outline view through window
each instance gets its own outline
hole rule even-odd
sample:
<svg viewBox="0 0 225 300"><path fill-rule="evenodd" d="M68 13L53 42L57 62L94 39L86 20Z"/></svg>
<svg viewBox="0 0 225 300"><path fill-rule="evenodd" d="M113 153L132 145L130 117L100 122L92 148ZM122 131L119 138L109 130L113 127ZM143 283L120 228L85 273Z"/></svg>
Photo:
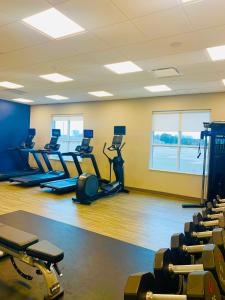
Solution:
<svg viewBox="0 0 225 300"><path fill-rule="evenodd" d="M61 136L59 139L60 146L60 150L62 153L65 152L74 152L77 145L80 145L83 138L83 116L81 115L58 115L52 117L52 129L60 129L61 131Z"/></svg>
<svg viewBox="0 0 225 300"><path fill-rule="evenodd" d="M199 143L201 144L201 150L203 153L203 140L200 139L200 132L204 129L203 122L210 122L210 111L185 111L163 112L153 112L152 119L152 142L150 164L151 169L166 171L170 171L194 174L202 174L203 154L197 159Z"/></svg>

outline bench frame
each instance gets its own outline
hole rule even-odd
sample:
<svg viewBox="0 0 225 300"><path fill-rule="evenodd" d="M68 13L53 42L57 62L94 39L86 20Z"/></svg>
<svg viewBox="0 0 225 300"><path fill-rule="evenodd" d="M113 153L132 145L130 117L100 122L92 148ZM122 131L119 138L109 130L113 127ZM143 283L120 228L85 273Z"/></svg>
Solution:
<svg viewBox="0 0 225 300"><path fill-rule="evenodd" d="M2 251L4 255L8 255L14 258L16 258L22 262L32 267L36 268L41 272L37 273L43 275L47 290L47 295L43 298L50 300L55 299L62 295L64 291L63 290L58 279L57 273L54 267L54 264L50 264L49 268L44 260L43 261L37 258L34 258L30 256L26 253L26 249L25 251L17 251L10 248L0 243L0 251Z"/></svg>

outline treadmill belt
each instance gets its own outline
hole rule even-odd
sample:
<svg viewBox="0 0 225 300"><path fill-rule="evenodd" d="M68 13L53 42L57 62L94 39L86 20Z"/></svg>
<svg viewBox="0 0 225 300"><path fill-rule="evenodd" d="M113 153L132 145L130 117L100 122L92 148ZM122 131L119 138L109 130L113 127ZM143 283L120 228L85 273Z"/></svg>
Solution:
<svg viewBox="0 0 225 300"><path fill-rule="evenodd" d="M72 177L74 178L69 178L61 180L54 181L48 182L41 184L41 185L42 188L47 187L45 188L50 188L57 191L69 191L67 192L74 190L76 188L78 180L78 177Z"/></svg>
<svg viewBox="0 0 225 300"><path fill-rule="evenodd" d="M30 185L30 186L38 184L44 182L52 181L54 180L61 179L65 176L64 172L48 172L50 173L33 174L35 175L26 176L22 176L13 178L9 181L16 182L26 185Z"/></svg>
<svg viewBox="0 0 225 300"><path fill-rule="evenodd" d="M0 181L3 181L13 177L21 176L25 176L33 174L35 174L39 171L34 169L35 170L16 170L3 173L0 173Z"/></svg>

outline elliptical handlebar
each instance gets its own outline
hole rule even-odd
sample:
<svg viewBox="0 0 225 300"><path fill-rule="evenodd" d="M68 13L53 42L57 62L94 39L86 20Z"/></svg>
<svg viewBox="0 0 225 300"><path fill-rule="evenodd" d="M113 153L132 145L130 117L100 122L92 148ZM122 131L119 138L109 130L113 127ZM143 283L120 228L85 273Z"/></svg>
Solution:
<svg viewBox="0 0 225 300"><path fill-rule="evenodd" d="M105 141L103 148L103 153L107 158L110 162L111 160L111 159L107 154L105 150L105 149L107 145L107 144ZM108 147L107 149L109 149Z"/></svg>
<svg viewBox="0 0 225 300"><path fill-rule="evenodd" d="M125 145L126 143L125 142L120 146L119 150L121 151Z"/></svg>

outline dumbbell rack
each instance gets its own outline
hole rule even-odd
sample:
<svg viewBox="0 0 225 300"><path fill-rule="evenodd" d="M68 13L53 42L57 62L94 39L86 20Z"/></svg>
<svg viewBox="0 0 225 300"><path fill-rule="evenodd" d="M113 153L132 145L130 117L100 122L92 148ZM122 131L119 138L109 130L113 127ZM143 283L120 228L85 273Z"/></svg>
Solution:
<svg viewBox="0 0 225 300"><path fill-rule="evenodd" d="M158 250L155 255L154 264L154 273L140 273L129 276L125 289L124 300L198 300L202 299L207 300L218 300L225 299L225 200L217 196L213 203L215 207L210 209L209 207L205 208L202 213L197 213L193 215L193 221L185 223L184 229L184 233L174 234L171 238L171 248ZM213 213L215 208L220 208L219 212Z"/></svg>

